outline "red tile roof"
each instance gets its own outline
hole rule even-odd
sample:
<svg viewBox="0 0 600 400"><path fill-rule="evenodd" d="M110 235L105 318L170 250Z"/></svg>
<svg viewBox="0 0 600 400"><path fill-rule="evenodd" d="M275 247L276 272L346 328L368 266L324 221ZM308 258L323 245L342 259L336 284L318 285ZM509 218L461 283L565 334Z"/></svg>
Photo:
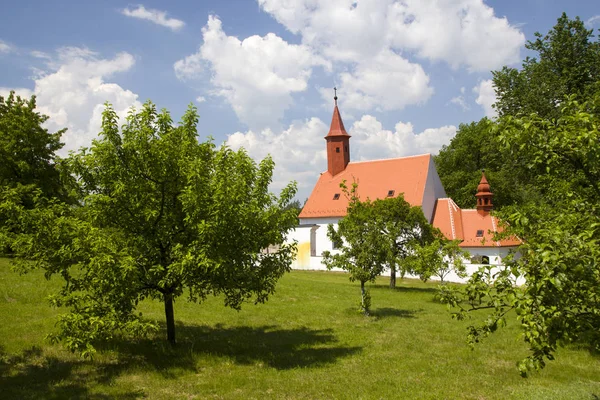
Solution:
<svg viewBox="0 0 600 400"><path fill-rule="evenodd" d="M515 238L510 238L499 241L493 240L494 232L501 232L501 228L498 225L498 220L489 213L481 213L474 209L460 209L452 199L448 198L437 199L433 225L441 230L446 237L453 240L457 239L461 240L460 247L504 247L519 246L522 242ZM478 230L483 231L481 237L476 236Z"/></svg>
<svg viewBox="0 0 600 400"><path fill-rule="evenodd" d="M390 190L394 190L394 196L404 193L404 199L414 206L421 206L431 158L430 154L383 160L357 162L350 162L345 170L333 176L328 172L322 172L312 192L298 218L337 217L342 217L346 215L348 200L344 195L339 185L345 179L349 189L353 182L358 182L358 196L363 200L368 198L372 200L385 198ZM335 194L340 194L339 199L334 200Z"/></svg>

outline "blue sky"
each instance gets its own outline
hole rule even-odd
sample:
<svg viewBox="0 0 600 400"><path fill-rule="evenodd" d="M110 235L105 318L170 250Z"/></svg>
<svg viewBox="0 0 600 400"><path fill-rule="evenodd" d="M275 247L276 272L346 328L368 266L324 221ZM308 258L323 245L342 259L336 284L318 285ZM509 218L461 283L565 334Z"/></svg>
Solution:
<svg viewBox="0 0 600 400"><path fill-rule="evenodd" d="M600 9L591 1L526 0L516 1L446 0L388 0L366 1L338 0L230 0L127 3L116 1L41 1L3 3L0 24L0 95L14 89L25 95L36 94L40 110L51 117L47 127L52 130L68 127L65 151L88 145L98 132L103 102L110 101L121 115L149 99L178 119L191 102L198 106L200 139L210 136L235 148L244 147L257 160L271 153L277 165L273 188L277 189L291 180L299 181L299 199L307 197L320 171L326 169L324 139L331 118L333 86L337 86L342 117L351 136L351 158L356 161L436 152L453 137L458 126L493 114L494 95L490 72L505 65L518 66L527 53L523 45L538 31L546 34L564 10L571 17L579 16L591 28L600 29Z"/></svg>

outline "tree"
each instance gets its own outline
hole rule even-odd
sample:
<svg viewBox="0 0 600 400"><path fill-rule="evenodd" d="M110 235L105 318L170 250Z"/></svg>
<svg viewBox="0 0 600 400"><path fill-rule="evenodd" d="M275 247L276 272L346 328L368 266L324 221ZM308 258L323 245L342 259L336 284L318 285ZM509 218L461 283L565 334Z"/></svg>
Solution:
<svg viewBox="0 0 600 400"><path fill-rule="evenodd" d="M598 77L600 73L600 42L594 39L593 30L587 30L581 19L570 20L564 13L546 36L536 32L536 40L528 42L526 47L536 53L536 57L526 57L520 69L505 67L501 70L492 72L496 95L495 107L500 116L524 116L534 113L548 120L557 119L566 96L575 96L580 101L586 101L598 88ZM493 129L494 124L486 118L477 122L462 124L450 144L442 148L435 160L439 175L448 195L461 207L473 207L475 199L473 195L482 169L495 184L495 208L500 211L506 205L545 201L539 195L536 176L521 156L508 156L499 142L499 131Z"/></svg>
<svg viewBox="0 0 600 400"><path fill-rule="evenodd" d="M339 221L337 230L330 224L328 228L328 236L339 250L339 253L324 252L324 262L329 269L339 268L349 272L351 281L359 280L361 284L361 310L368 316L371 297L365 287L365 282L373 282L386 268L390 269L390 287L394 289L396 282L396 273L400 272L403 276L406 272L415 273L416 271L410 267L415 264L404 263L406 259L413 255L417 247L429 243L434 237L434 229L426 220L420 207L412 206L400 195L394 198L361 201L358 195L358 186L355 182L350 190L343 181L340 187L350 201L346 216Z"/></svg>
<svg viewBox="0 0 600 400"><path fill-rule="evenodd" d="M275 289L277 279L290 269L295 247L283 243L285 235L296 223L295 211L285 208L295 195L295 184L287 186L278 198L268 191L274 165L269 157L257 164L242 150L235 152L224 146L217 149L211 141L198 143L196 128L198 116L195 108L190 106L179 125L175 127L167 110L157 113L154 105L148 101L139 112L131 110L120 132L118 117L109 104L104 111L100 138L67 160L70 170L76 177L82 197L74 207L54 201L40 200L29 213L14 203L13 211L20 214L22 223L31 227L16 242L17 253L28 261L20 264L24 269L32 264L43 268L48 276L60 274L66 283L52 299L53 305L69 307L68 313L61 316L56 340L63 340L69 349L89 355L94 351L93 342L112 337L116 332L137 336L157 328L136 312L137 303L149 297L164 302L168 342L176 344L173 302L185 293L190 301L200 302L210 294L223 294L225 305L238 310L246 299L263 303ZM278 253L263 252L270 245L280 245Z"/></svg>
<svg viewBox="0 0 600 400"><path fill-rule="evenodd" d="M520 323L524 339L530 346L531 354L519 363L519 370L525 376L529 370L543 368L546 360L552 360L558 345L571 342L582 342L596 350L600 350L600 258L600 134L600 92L596 92L587 102L580 103L575 95L564 99L558 119L550 119L534 114L520 118L506 117L500 120L496 128L504 150L510 155L521 157L538 177L537 184L544 201L506 207L498 214L505 223L504 235L516 235L524 241L519 250L521 257L505 260L505 266L495 270L490 267L484 268L472 276L465 290L460 295L450 294L447 300L458 309L456 317L465 318L475 310L488 309L491 313L484 323L470 327L469 340L474 344L505 323L509 311L514 310ZM517 277L525 278L525 284L518 288L515 283Z"/></svg>
<svg viewBox="0 0 600 400"><path fill-rule="evenodd" d="M415 252L416 248L425 245L434 239L434 229L427 221L420 207L411 205L404 200L403 193L394 198L378 199L372 203L373 218L378 221L377 227L385 240L385 245L388 249L388 255L386 263L390 270L390 288L395 288L397 271L402 277L408 272L413 273L417 272L405 260Z"/></svg>
<svg viewBox="0 0 600 400"><path fill-rule="evenodd" d="M470 255L459 247L460 240L447 240L440 231L436 229L435 238L431 242L415 248L415 250L407 260L408 265L412 265L411 269L418 272L422 280L426 281L433 276L439 277L442 284L445 284L444 280L451 272L455 272L459 277L466 277L465 266L463 260Z"/></svg>
<svg viewBox="0 0 600 400"><path fill-rule="evenodd" d="M51 197L61 194L60 176L55 163L55 153L63 147L59 137L67 130L65 129L52 134L41 125L49 118L36 112L36 99L33 95L29 100L25 100L11 91L7 98L0 96L0 160L0 188L11 187L33 185L41 189L44 195Z"/></svg>
<svg viewBox="0 0 600 400"><path fill-rule="evenodd" d="M520 157L508 158L501 150L501 145L498 140L497 130L493 130L494 122L484 117L480 121L467 124L461 124L456 134L449 145L443 147L434 159L439 176L448 195L462 208L474 208L476 204L476 189L481 177L481 171L485 170L486 175L494 184L494 206L497 211L507 205L526 202L534 198L538 194L532 185L534 179Z"/></svg>
<svg viewBox="0 0 600 400"><path fill-rule="evenodd" d="M495 107L499 115L522 116L534 113L549 120L558 116L565 96L576 96L581 100L587 98L598 89L598 76L600 76L600 41L593 41L593 30L586 29L583 21L577 17L571 21L564 12L553 28L545 35L535 32L536 40L527 42L526 48L537 53L537 57L528 57L524 60L521 70L507 67L493 73L493 79L497 100Z"/></svg>
<svg viewBox="0 0 600 400"><path fill-rule="evenodd" d="M0 95L0 253L10 252L9 239L16 233L17 229L13 215L2 211L8 209L2 206L8 202L18 202L24 207L29 208L33 207L34 197L44 196L49 198L56 197L66 200L66 191L61 180L60 172L55 153L64 145L59 141L64 130L51 134L42 125L49 118L36 112L36 101L34 96L27 100L15 95L13 90L6 99Z"/></svg>
<svg viewBox="0 0 600 400"><path fill-rule="evenodd" d="M367 317L370 313L371 297L365 286L365 282L373 282L385 269L386 263L389 259L389 248L385 236L381 234L383 227L381 220L376 218L374 205L370 200L360 201L357 190L358 186L354 183L349 191L344 181L340 185L344 193L350 200L346 216L339 220L337 231L332 224L328 225L328 236L340 252L333 254L327 250L323 254L323 261L328 269L339 268L348 272L350 281L359 281L361 290L360 309Z"/></svg>

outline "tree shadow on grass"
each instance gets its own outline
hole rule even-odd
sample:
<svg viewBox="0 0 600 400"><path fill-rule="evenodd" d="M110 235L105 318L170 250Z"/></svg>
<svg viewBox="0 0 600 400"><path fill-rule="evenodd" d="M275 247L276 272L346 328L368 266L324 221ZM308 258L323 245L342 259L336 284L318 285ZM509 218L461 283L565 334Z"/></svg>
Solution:
<svg viewBox="0 0 600 400"><path fill-rule="evenodd" d="M285 329L275 326L247 327L236 327L187 325L177 324L178 343L174 348L166 343L164 327L155 338L132 341L120 339L96 344L99 355L94 361L84 360L70 356L59 357L47 354L37 346L17 355L6 353L0 346L0 398L15 399L102 399L115 398L134 399L148 395L141 390L128 391L114 386L114 380L130 371L148 371L157 372L167 379L175 379L182 375L182 370L195 371L202 358L208 358L207 363L216 363L210 360L215 357L243 365L259 364L282 370L300 367L316 367L336 362L339 358L350 356L360 351L361 347L340 346L331 329L315 330L307 328ZM108 394L98 393L107 390Z"/></svg>
<svg viewBox="0 0 600 400"><path fill-rule="evenodd" d="M336 362L337 358L347 357L360 351L361 347L340 346L331 329L315 330L307 328L285 329L275 326L248 327L244 326L235 327L191 325L178 324L176 329L178 342L175 348L167 344L163 336L150 340L146 340L130 343L123 341L114 341L106 344L107 348L118 352L120 361L126 363L133 363L154 369L166 377L175 377L175 372L179 369L195 370L199 358L203 356L225 358L242 365L262 364L280 370L302 367L317 367ZM164 329L161 329L160 335L164 335Z"/></svg>
<svg viewBox="0 0 600 400"><path fill-rule="evenodd" d="M434 287L427 287L425 288L421 287L417 287L397 285L394 289L390 289L389 284L374 284L369 287L376 290L391 290L399 292L412 293L429 293L434 294L439 290Z"/></svg>
<svg viewBox="0 0 600 400"><path fill-rule="evenodd" d="M415 319L415 314L423 310L415 310L399 309L387 307L379 308L371 311L371 315L377 318L386 318L393 317Z"/></svg>
<svg viewBox="0 0 600 400"><path fill-rule="evenodd" d="M90 362L76 359L67 360L45 354L39 347L35 346L24 351L20 354L9 354L0 348L0 398L13 399L105 399L115 398L111 395L91 392L91 385L99 380L100 376L108 371L97 371ZM143 397L144 393L140 391L126 392L117 393L119 398L132 399ZM110 371L114 375L120 367L115 366L114 371Z"/></svg>

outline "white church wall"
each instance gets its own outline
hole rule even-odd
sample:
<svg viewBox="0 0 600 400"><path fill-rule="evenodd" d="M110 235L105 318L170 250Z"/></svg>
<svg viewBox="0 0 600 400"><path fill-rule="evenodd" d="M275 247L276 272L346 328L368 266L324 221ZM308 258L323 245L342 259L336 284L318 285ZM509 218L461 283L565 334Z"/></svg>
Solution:
<svg viewBox="0 0 600 400"><path fill-rule="evenodd" d="M292 269L301 270L318 270L323 271L327 269L323 261L322 252L329 251L333 253L337 252L332 243L327 236L327 227L331 222L337 230L337 222L340 218L312 218L310 219L302 219L301 224L288 234L287 242L296 241L298 251L295 259L292 264ZM470 253L470 258L464 260L466 268L467 277L463 278L452 272L443 279L448 282L465 283L471 275L485 264L471 263L471 259L476 256L487 257L489 261L489 265L496 266L502 265L502 260L515 248L503 247L473 247L464 249ZM419 279L419 276L406 275L405 278L410 278ZM516 283L520 285L525 282L521 277ZM390 271L387 270L381 275L386 276L390 276ZM431 281L439 281L439 277L432 277ZM498 268L493 268L491 272L495 272ZM341 271L338 268L333 271Z"/></svg>

